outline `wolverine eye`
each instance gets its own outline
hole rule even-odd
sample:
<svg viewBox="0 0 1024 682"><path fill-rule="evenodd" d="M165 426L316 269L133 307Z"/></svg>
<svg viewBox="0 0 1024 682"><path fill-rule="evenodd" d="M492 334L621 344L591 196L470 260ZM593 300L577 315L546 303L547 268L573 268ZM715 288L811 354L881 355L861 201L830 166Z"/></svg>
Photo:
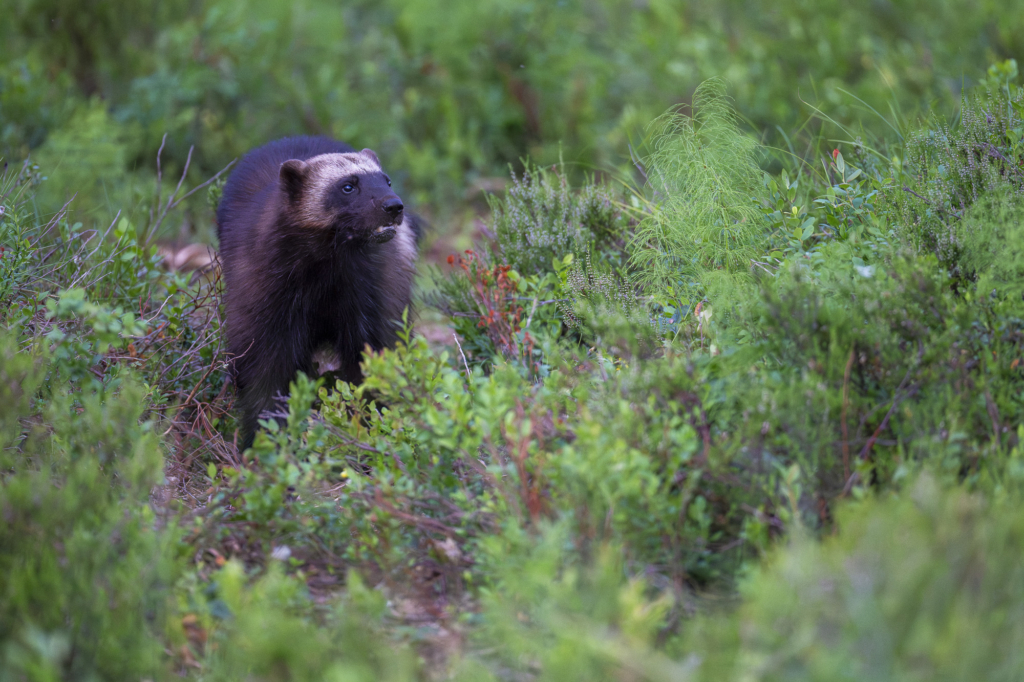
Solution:
<svg viewBox="0 0 1024 682"><path fill-rule="evenodd" d="M392 183L389 177L385 175L386 176L384 176L388 186L390 187Z"/></svg>
<svg viewBox="0 0 1024 682"><path fill-rule="evenodd" d="M341 188L344 193L348 194L353 192L355 188L353 184L349 183L345 183Z"/></svg>

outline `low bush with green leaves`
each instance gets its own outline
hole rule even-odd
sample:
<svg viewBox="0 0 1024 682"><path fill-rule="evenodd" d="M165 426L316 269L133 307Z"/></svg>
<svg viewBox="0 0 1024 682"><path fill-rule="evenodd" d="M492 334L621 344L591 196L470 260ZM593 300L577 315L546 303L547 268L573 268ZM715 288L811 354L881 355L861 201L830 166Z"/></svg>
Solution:
<svg viewBox="0 0 1024 682"><path fill-rule="evenodd" d="M162 477L162 455L153 422L140 419L146 407L144 387L130 381L113 389L87 384L78 391L43 381L60 373L61 357L50 357L42 347L19 349L17 336L4 332L0 348L0 400L4 406L0 448L0 514L4 519L0 536L0 670L10 679L63 679L148 677L165 669L162 637L178 572L178 534L171 528L157 531L158 520L148 503L150 491ZM38 401L38 393L48 394L46 401Z"/></svg>
<svg viewBox="0 0 1024 682"><path fill-rule="evenodd" d="M740 587L742 605L727 618L718 614L697 618L677 645L692 664L694 680L748 679L757 680L916 680L1017 679L1024 668L1019 646L1022 635L1022 579L1016 558L1021 544L1020 449L1011 452L999 487L985 495L945 489L933 475L919 476L900 496L884 496L845 506L838 520L842 532L820 543L798 532L789 545L773 553Z"/></svg>

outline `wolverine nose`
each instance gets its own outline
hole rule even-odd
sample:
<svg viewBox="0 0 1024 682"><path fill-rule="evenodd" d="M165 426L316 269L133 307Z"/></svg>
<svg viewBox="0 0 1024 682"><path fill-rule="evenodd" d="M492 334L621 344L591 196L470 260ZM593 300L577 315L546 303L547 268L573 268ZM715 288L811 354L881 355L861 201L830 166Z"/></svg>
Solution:
<svg viewBox="0 0 1024 682"><path fill-rule="evenodd" d="M397 218L402 213L404 206L401 200L397 197L393 197L385 200L382 204L382 209L393 218Z"/></svg>

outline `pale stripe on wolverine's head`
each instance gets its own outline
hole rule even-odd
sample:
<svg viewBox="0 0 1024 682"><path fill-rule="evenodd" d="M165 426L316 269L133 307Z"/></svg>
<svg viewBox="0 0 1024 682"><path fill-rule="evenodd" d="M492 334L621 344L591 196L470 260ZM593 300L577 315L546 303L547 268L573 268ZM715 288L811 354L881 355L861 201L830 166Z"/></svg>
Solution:
<svg viewBox="0 0 1024 682"><path fill-rule="evenodd" d="M292 202L299 204L303 220L307 224L326 227L330 222L323 213L316 211L314 207L319 206L322 198L330 187L344 177L383 172L378 158L372 150L364 148L361 152L323 154L304 160L292 159L280 164L280 180L283 188Z"/></svg>

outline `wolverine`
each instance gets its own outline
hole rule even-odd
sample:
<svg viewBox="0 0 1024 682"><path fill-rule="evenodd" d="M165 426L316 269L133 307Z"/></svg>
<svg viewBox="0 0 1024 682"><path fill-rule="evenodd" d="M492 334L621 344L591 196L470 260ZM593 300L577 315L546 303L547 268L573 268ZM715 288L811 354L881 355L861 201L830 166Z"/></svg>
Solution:
<svg viewBox="0 0 1024 682"><path fill-rule="evenodd" d="M377 351L394 345L404 311L410 305L420 227L394 190L375 153L323 137L294 137L274 141L247 154L227 181L216 213L225 291L226 331L241 414L240 448L251 447L260 415L288 393L289 384L299 370L313 377L329 369L345 381L356 383L362 380L359 364L365 346Z"/></svg>

